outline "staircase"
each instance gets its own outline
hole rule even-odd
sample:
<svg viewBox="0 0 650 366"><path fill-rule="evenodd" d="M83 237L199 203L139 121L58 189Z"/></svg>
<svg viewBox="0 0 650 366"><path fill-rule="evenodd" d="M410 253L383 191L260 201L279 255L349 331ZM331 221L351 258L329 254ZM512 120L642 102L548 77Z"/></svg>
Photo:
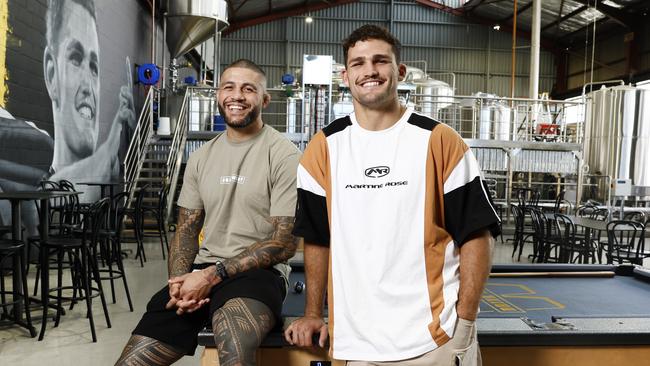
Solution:
<svg viewBox="0 0 650 366"><path fill-rule="evenodd" d="M154 135L150 138L140 172L133 187L136 191L148 184L151 186L146 189L152 193L146 195L143 201L145 206L155 206L158 200L157 193L162 185L167 184L167 161L171 145L171 139Z"/></svg>
<svg viewBox="0 0 650 366"><path fill-rule="evenodd" d="M176 200L177 184L180 172L187 134L188 115L187 110L189 106L188 98L192 91L189 87L184 97L175 127L173 136L158 136L153 133L153 122L154 100L159 97L158 90L151 88L147 96L125 159L125 169L124 180L129 183L129 194L128 207L132 207L135 199L136 193L146 185L151 184L146 189L148 193L144 199L144 206L151 206L156 204L158 198L157 193L163 185L170 185L167 201L167 207L164 216L168 222L171 217Z"/></svg>

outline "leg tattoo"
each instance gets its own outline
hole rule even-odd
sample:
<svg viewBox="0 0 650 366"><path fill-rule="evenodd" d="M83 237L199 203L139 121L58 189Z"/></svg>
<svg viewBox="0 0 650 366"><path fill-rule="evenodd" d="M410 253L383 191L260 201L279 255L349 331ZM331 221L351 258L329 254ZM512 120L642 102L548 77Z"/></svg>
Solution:
<svg viewBox="0 0 650 366"><path fill-rule="evenodd" d="M147 337L136 335L132 335L115 365L118 366L163 366L170 365L185 355L184 353L162 342Z"/></svg>
<svg viewBox="0 0 650 366"><path fill-rule="evenodd" d="M264 338L275 324L275 319L271 310L262 302L248 298L235 298L226 302L223 307L215 312L212 319L212 324L221 366L255 366L255 352Z"/></svg>

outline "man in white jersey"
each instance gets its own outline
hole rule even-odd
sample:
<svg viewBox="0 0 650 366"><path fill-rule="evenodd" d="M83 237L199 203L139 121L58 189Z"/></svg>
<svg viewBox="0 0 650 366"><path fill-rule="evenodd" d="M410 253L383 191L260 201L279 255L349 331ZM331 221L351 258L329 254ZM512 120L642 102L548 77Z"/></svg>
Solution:
<svg viewBox="0 0 650 366"><path fill-rule="evenodd" d="M471 151L456 132L447 126L400 105L397 93L397 83L405 74L405 66L400 63L400 42L384 29L371 24L354 31L343 43L346 70L342 76L353 97L354 113L336 120L315 135L305 151L298 168L298 200L294 233L305 240L306 300L305 316L291 324L285 332L286 341L301 346L312 346L312 335L318 334L321 348L330 335L330 351L333 358L348 361L348 365L476 365L481 363L475 324L481 294L490 270L492 238L499 233L498 218L484 189L480 169ZM323 321L323 303L326 286L328 297L328 325Z"/></svg>

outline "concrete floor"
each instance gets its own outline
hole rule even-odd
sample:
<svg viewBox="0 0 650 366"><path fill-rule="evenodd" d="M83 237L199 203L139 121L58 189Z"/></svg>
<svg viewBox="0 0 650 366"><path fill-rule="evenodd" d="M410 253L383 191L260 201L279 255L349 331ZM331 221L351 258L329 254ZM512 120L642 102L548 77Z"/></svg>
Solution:
<svg viewBox="0 0 650 366"><path fill-rule="evenodd" d="M116 286L117 300L115 304L109 303L109 312L113 328L107 328L99 300L94 298L93 306L98 342L92 343L90 330L83 306L79 305L62 317L59 327L54 328L53 321L49 321L44 340L40 343L34 338L30 338L26 330L22 328L0 324L0 365L48 366L89 365L112 365L118 357L132 330L139 320L151 295L165 285L167 274L166 261L162 259L159 243L153 238L145 244L148 261L143 268L131 256L125 260L127 275L135 310L130 313L121 283ZM511 242L502 242L497 238L493 263L517 263L510 256L512 249ZM199 347L194 357L185 357L175 365L198 365L202 348ZM521 262L528 263L527 257L533 250L529 243L524 249ZM33 287L34 271L32 270L29 277L29 287ZM35 326L40 330L40 320L35 320ZM6 286L11 286L9 278ZM104 283L106 290L109 283ZM33 317L39 313L34 311Z"/></svg>
<svg viewBox="0 0 650 366"><path fill-rule="evenodd" d="M99 298L93 299L93 310L98 342L93 344L84 304L76 305L72 311L66 311L66 315L62 317L59 326L55 328L51 317L43 341L38 342L36 338L30 338L26 329L13 326L0 325L0 365L42 366L97 365L113 365L119 356L132 331L144 312L147 303L152 295L166 284L167 274L166 260L162 259L159 242L154 239L145 244L148 262L142 267L131 255L124 262L127 272L127 277L134 308L134 312L130 312L123 287L120 282L116 284L117 303L111 304L108 282L103 283L105 291L108 295L108 307L112 328L107 328ZM185 357L175 365L198 365L202 349L198 348L194 357ZM35 271L31 270L28 285L32 289ZM40 331L41 321L37 319L34 323L38 331ZM32 316L38 316L40 311L33 311ZM136 246L127 244L126 249ZM53 309L50 314L54 314Z"/></svg>

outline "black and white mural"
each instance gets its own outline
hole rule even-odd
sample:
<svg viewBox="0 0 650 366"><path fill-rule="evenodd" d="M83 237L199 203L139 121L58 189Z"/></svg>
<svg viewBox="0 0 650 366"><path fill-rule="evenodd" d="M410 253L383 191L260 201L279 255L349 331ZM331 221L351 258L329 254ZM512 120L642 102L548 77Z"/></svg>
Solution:
<svg viewBox="0 0 650 366"><path fill-rule="evenodd" d="M4 36L0 41L0 83L0 162L0 191L36 189L41 180L68 180L74 182L102 182L120 180L122 159L135 126L146 88L132 83L135 65L151 62L151 18L145 2L134 0L0 0L0 31ZM99 197L99 190L83 187L82 201L91 202ZM10 220L8 203L0 201L0 219L4 225ZM25 205L23 217L28 221L33 217L33 208Z"/></svg>

